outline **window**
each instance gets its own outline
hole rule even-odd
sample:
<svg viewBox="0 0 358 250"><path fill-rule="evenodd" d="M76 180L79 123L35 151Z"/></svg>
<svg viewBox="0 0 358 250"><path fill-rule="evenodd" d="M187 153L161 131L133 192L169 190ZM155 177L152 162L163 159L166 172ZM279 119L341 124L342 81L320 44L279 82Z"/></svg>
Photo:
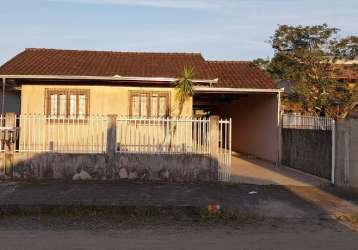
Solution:
<svg viewBox="0 0 358 250"><path fill-rule="evenodd" d="M169 116L169 92L130 92L130 108L129 112L131 117L165 117Z"/></svg>
<svg viewBox="0 0 358 250"><path fill-rule="evenodd" d="M89 90L73 89L46 89L46 95L45 93L46 98L45 103L46 103L46 107L45 111L47 116L53 119L85 119L89 114Z"/></svg>

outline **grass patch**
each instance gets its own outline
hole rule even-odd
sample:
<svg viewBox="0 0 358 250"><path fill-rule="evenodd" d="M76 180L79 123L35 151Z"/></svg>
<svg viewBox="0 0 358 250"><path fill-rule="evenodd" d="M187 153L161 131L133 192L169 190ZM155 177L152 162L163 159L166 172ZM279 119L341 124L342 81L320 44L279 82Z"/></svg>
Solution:
<svg viewBox="0 0 358 250"><path fill-rule="evenodd" d="M209 213L207 209L195 207L158 207L152 206L142 207L131 206L127 207L95 206L49 206L25 207L18 206L4 210L0 210L0 220L17 217L28 217L40 219L43 217L69 220L78 222L83 221L90 221L94 223L97 221L107 221L113 223L198 223L202 224L215 223L249 223L261 219L253 214L244 213L236 209L222 209L219 213L215 214Z"/></svg>

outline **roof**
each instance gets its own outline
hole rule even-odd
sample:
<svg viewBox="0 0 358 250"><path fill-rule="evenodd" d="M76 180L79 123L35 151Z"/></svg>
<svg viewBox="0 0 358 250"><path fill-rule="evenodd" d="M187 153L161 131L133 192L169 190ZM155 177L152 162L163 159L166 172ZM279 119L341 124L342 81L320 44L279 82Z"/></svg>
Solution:
<svg viewBox="0 0 358 250"><path fill-rule="evenodd" d="M220 87L233 88L242 88L273 89L277 88L277 85L261 70L252 62L234 61L207 61L211 69L216 74L219 79L219 83Z"/></svg>
<svg viewBox="0 0 358 250"><path fill-rule="evenodd" d="M40 49L29 48L20 53L0 67L0 75L11 75L22 76L26 75L47 76L81 76L112 77L117 75L125 77L160 77L179 78L184 66L190 67L194 69L195 79L200 80L212 80L218 78L218 82L214 87L237 88L261 88L272 89L277 87L272 80L268 77L258 68L253 63L233 61L206 61L200 53L168 53L134 52L95 51L77 50Z"/></svg>
<svg viewBox="0 0 358 250"><path fill-rule="evenodd" d="M358 64L337 64L335 65L334 66L334 71L333 76L334 74L334 78L341 80L346 80L351 81L358 80Z"/></svg>

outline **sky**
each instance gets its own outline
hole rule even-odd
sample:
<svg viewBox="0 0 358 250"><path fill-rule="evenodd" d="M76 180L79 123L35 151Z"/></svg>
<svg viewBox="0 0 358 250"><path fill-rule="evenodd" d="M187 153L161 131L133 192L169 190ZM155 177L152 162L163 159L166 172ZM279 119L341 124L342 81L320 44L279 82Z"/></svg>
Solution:
<svg viewBox="0 0 358 250"><path fill-rule="evenodd" d="M268 41L279 24L302 25L309 25L326 23L330 25L341 29L339 36L358 35L358 0L22 0L0 0L0 65L26 48L43 48L130 51L179 52L201 52L206 59L215 60L251 60L259 57L264 58L272 56L273 52Z"/></svg>

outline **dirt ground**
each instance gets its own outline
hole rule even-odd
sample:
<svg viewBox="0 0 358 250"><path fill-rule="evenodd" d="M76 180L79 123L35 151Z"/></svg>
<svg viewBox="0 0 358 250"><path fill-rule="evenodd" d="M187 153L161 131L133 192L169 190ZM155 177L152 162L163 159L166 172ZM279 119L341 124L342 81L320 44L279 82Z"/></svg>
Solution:
<svg viewBox="0 0 358 250"><path fill-rule="evenodd" d="M349 223L336 219L340 215L358 215L358 190L349 190L326 186L321 187L238 184L228 185L144 183L75 183L53 182L0 182L0 249L316 249L358 249L358 236ZM203 209L213 202L218 202L225 210L235 209L243 215L236 221L230 218L219 221L193 220L175 211L187 211L191 207ZM100 206L129 209L133 207L175 210L169 214L157 214L150 209L140 216L125 213L118 221L118 211L102 213L92 212L85 216L81 213L68 215L66 211L58 211L59 207L81 207ZM56 208L49 214L42 212L49 208ZM17 208L25 213L10 213ZM32 212L26 214L27 209Z"/></svg>
<svg viewBox="0 0 358 250"><path fill-rule="evenodd" d="M340 249L351 250L358 249L358 235L337 222L330 220L307 221L303 220L287 220L267 219L246 223L220 224L212 223L196 224L164 221L128 223L117 224L110 220L103 220L83 219L74 221L63 218L31 217L20 217L1 218L0 229L0 235L1 249L151 249L155 250L164 249L282 249Z"/></svg>

